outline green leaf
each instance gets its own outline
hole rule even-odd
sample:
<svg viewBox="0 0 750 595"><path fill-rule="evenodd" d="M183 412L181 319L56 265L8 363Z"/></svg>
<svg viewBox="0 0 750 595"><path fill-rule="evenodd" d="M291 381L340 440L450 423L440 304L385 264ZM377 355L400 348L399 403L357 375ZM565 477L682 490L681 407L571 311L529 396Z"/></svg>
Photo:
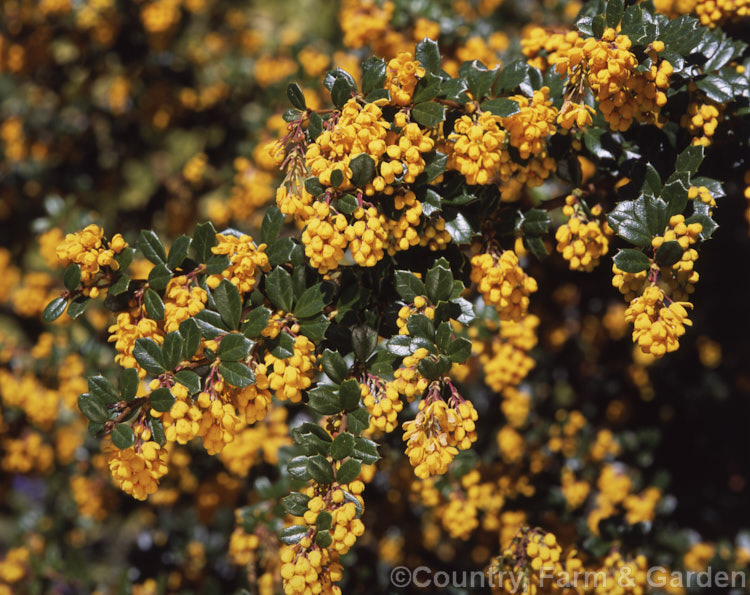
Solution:
<svg viewBox="0 0 750 595"><path fill-rule="evenodd" d="M219 364L218 370L223 379L232 386L239 388L243 388L252 384L255 382L255 376L248 366L241 362L223 361Z"/></svg>
<svg viewBox="0 0 750 595"><path fill-rule="evenodd" d="M266 276L266 292L268 297L275 306L285 312L292 312L293 302L293 288L291 276L286 270L281 267L276 267L270 274Z"/></svg>
<svg viewBox="0 0 750 595"><path fill-rule="evenodd" d="M53 322L62 315L68 305L68 303L66 299L62 297L58 297L51 301L45 308L42 315L42 320L47 323Z"/></svg>
<svg viewBox="0 0 750 595"><path fill-rule="evenodd" d="M332 296L331 285L318 283L308 288L301 295L294 308L294 314L299 318L308 318L319 314L330 301Z"/></svg>
<svg viewBox="0 0 750 595"><path fill-rule="evenodd" d="M182 322L179 327L179 331L184 341L183 350L184 357L188 360L192 358L199 348L201 340L201 330L197 322L194 319L190 318Z"/></svg>
<svg viewBox="0 0 750 595"><path fill-rule="evenodd" d="M205 222L196 226L195 232L194 232L192 245L195 250L199 262L204 263L213 255L211 248L217 245L216 230L211 222Z"/></svg>
<svg viewBox="0 0 750 595"><path fill-rule="evenodd" d="M226 333L230 329L227 329L219 313L212 310L204 309L199 312L194 318L200 329L203 337L210 340L214 339Z"/></svg>
<svg viewBox="0 0 750 595"><path fill-rule="evenodd" d="M287 92L287 96L291 104L296 108L300 110L306 110L306 105L305 98L301 88L297 83L292 82L288 84L286 92Z"/></svg>
<svg viewBox="0 0 750 595"><path fill-rule="evenodd" d="M645 198L641 197L636 201L622 201L610 212L607 218L610 225L618 236L637 246L645 246L650 245L652 236L647 225L645 209Z"/></svg>
<svg viewBox="0 0 750 595"><path fill-rule="evenodd" d="M335 205L336 210L343 213L347 214L351 214L359 207L356 197L350 194L345 194L337 199Z"/></svg>
<svg viewBox="0 0 750 595"><path fill-rule="evenodd" d="M337 108L343 107L351 98L356 90L356 86L351 76L347 74L347 76L337 76L331 90L331 97L334 104Z"/></svg>
<svg viewBox="0 0 750 595"><path fill-rule="evenodd" d="M317 514L316 523L316 527L321 531L326 531L330 529L333 522L333 518L330 512L324 510Z"/></svg>
<svg viewBox="0 0 750 595"><path fill-rule="evenodd" d="M378 332L370 326L364 325L358 325L352 329L352 348L357 359L362 362L366 362L377 346L378 340Z"/></svg>
<svg viewBox="0 0 750 595"><path fill-rule="evenodd" d="M427 290L423 282L410 271L404 270L398 270L394 272L394 284L396 291L404 301L411 304L416 296L427 296Z"/></svg>
<svg viewBox="0 0 750 595"><path fill-rule="evenodd" d="M112 444L119 449L123 450L129 448L134 445L135 437L134 432L129 425L121 423L115 426L111 433Z"/></svg>
<svg viewBox="0 0 750 595"><path fill-rule="evenodd" d="M364 153L362 153L350 161L349 166L352 172L351 179L352 184L357 187L363 188L372 180L376 173L374 160L368 155Z"/></svg>
<svg viewBox="0 0 750 595"><path fill-rule="evenodd" d="M158 291L164 290L172 277L172 273L167 266L163 264L159 264L152 268L148 276L148 283L151 288Z"/></svg>
<svg viewBox="0 0 750 595"><path fill-rule="evenodd" d="M437 103L431 102L423 102L413 106L411 114L413 119L419 124L425 127L430 128L438 126L445 118L445 107Z"/></svg>
<svg viewBox="0 0 750 595"><path fill-rule="evenodd" d="M137 338L133 351L133 356L141 367L147 371L155 375L161 374L165 372L164 360L161 349L152 338Z"/></svg>
<svg viewBox="0 0 750 595"><path fill-rule="evenodd" d="M103 376L100 375L88 378L88 385L89 393L106 404L113 404L120 401L120 394L111 382Z"/></svg>
<svg viewBox="0 0 750 595"><path fill-rule="evenodd" d="M600 14L593 17L591 25L592 29L592 33L595 38L601 38L604 32L605 26L605 17Z"/></svg>
<svg viewBox="0 0 750 595"><path fill-rule="evenodd" d="M317 531L315 538L315 542L319 547L324 549L330 547L333 541L330 531L327 530Z"/></svg>
<svg viewBox="0 0 750 595"><path fill-rule="evenodd" d="M319 385L308 392L309 400L309 407L323 415L335 415L343 410L342 404L336 390L331 385Z"/></svg>
<svg viewBox="0 0 750 595"><path fill-rule="evenodd" d="M160 418L155 418L148 415L147 418L147 423L149 428L151 432L152 440L156 441L160 446L164 446L166 443L166 438L163 423Z"/></svg>
<svg viewBox="0 0 750 595"><path fill-rule="evenodd" d="M434 341L435 335L435 328L433 322L428 317L423 314L412 314L407 320L407 329L412 336L421 337L429 341Z"/></svg>
<svg viewBox="0 0 750 595"><path fill-rule="evenodd" d="M191 395L201 391L201 379L198 374L190 370L180 370L175 375L175 380L179 383L188 388L190 396Z"/></svg>
<svg viewBox="0 0 750 595"><path fill-rule="evenodd" d="M441 70L441 57L439 47L437 42L429 38L425 38L417 44L415 48L415 58L425 69L427 73L440 74Z"/></svg>
<svg viewBox="0 0 750 595"><path fill-rule="evenodd" d="M307 462L307 468L309 473L314 480L320 484L331 484L334 480L334 473L332 465L326 458L321 455L310 456Z"/></svg>
<svg viewBox="0 0 750 595"><path fill-rule="evenodd" d="M657 250L655 254L655 261L659 266L670 267L679 261L682 257L684 250L677 241L666 241Z"/></svg>
<svg viewBox="0 0 750 595"><path fill-rule="evenodd" d="M419 80L416 86L413 94L412 101L415 104L423 103L432 100L440 94L442 85L442 78L432 73L427 72L424 77Z"/></svg>
<svg viewBox="0 0 750 595"><path fill-rule="evenodd" d="M505 65L502 69L494 88L498 92L508 92L513 90L520 86L526 79L528 75L528 64L521 60L515 60Z"/></svg>
<svg viewBox="0 0 750 595"><path fill-rule="evenodd" d="M618 268L627 273L637 273L648 270L652 264L650 260L642 251L635 249L621 249L613 259Z"/></svg>
<svg viewBox="0 0 750 595"><path fill-rule="evenodd" d="M330 450L331 455L334 460L340 460L345 458L351 454L355 443L355 437L351 434L347 432L344 432L337 435L333 441Z"/></svg>
<svg viewBox="0 0 750 595"><path fill-rule="evenodd" d="M266 209L261 228L261 243L264 243L270 246L278 237L284 222L284 216L276 205L272 205Z"/></svg>
<svg viewBox="0 0 750 595"><path fill-rule="evenodd" d="M135 252L135 248L129 247L114 256L114 260L118 263L120 272L121 271L125 272L130 265L133 259Z"/></svg>
<svg viewBox="0 0 750 595"><path fill-rule="evenodd" d="M176 331L173 331L166 334L162 347L162 351L165 367L169 370L173 370L182 360L183 347L184 341L180 333Z"/></svg>
<svg viewBox="0 0 750 595"><path fill-rule="evenodd" d="M459 337L452 342L448 348L447 353L453 363L462 363L471 356L472 348L472 342L462 337Z"/></svg>
<svg viewBox="0 0 750 595"><path fill-rule="evenodd" d="M319 316L308 319L299 320L300 328L300 333L312 341L319 342L323 340L330 323L328 319L325 315L321 314Z"/></svg>
<svg viewBox="0 0 750 595"><path fill-rule="evenodd" d="M311 477L307 465L308 456L299 456L291 459L286 468L289 474L293 479L301 481L308 481Z"/></svg>
<svg viewBox="0 0 750 595"><path fill-rule="evenodd" d="M486 100L480 106L482 111L488 111L496 116L507 117L520 112L519 104L515 101L507 98L496 98L494 99Z"/></svg>
<svg viewBox="0 0 750 595"><path fill-rule="evenodd" d="M416 183L419 184L429 183L445 173L447 162L447 155L438 151L429 154L423 155L425 162L425 167L422 173L416 178Z"/></svg>
<svg viewBox="0 0 750 595"><path fill-rule="evenodd" d="M386 346L389 352L399 357L405 357L411 355L413 352L411 348L412 341L412 337L405 335L394 335L387 341Z"/></svg>
<svg viewBox="0 0 750 595"><path fill-rule="evenodd" d="M461 68L465 75L469 90L476 101L480 101L485 97L489 95L492 87L498 77L498 68L488 70L479 60L475 60Z"/></svg>
<svg viewBox="0 0 750 595"><path fill-rule="evenodd" d="M117 280L109 289L108 294L113 296L117 296L123 293L128 290L130 282L130 277L126 274L121 274Z"/></svg>
<svg viewBox="0 0 750 595"><path fill-rule="evenodd" d="M293 545L299 542L302 538L306 536L309 531L306 526L298 525L293 525L283 529L280 534L280 538L283 543L287 545Z"/></svg>
<svg viewBox="0 0 750 595"><path fill-rule="evenodd" d="M350 454L351 457L359 460L364 464L372 464L376 462L380 459L377 449L377 444L372 440L362 437L356 437L355 440L354 446Z"/></svg>
<svg viewBox="0 0 750 595"><path fill-rule="evenodd" d="M700 223L702 226L701 236L705 239L710 238L713 233L719 226L710 216L699 213L693 215L685 221L687 224L696 223Z"/></svg>
<svg viewBox="0 0 750 595"><path fill-rule="evenodd" d="M445 227L454 243L459 244L469 244L474 236L476 235L470 223L462 213L457 212L455 217L446 221Z"/></svg>
<svg viewBox="0 0 750 595"><path fill-rule="evenodd" d="M275 358L284 359L294 356L294 338L286 332L281 332L277 337L268 343L268 349Z"/></svg>
<svg viewBox="0 0 750 595"><path fill-rule="evenodd" d="M149 288L145 291L143 300L147 316L153 320L164 320L165 306L159 295L152 289Z"/></svg>
<svg viewBox="0 0 750 595"><path fill-rule="evenodd" d="M210 275L218 275L220 274L231 265L231 261L227 255L223 255L214 254L207 259L206 266L206 273Z"/></svg>
<svg viewBox="0 0 750 595"><path fill-rule="evenodd" d="M623 17L624 11L624 0L608 0L606 8L606 23L608 27L615 29L620 23Z"/></svg>
<svg viewBox="0 0 750 595"><path fill-rule="evenodd" d="M709 74L695 80L696 85L705 95L709 99L719 103L724 103L732 101L734 97L731 83L716 75Z"/></svg>
<svg viewBox="0 0 750 595"><path fill-rule="evenodd" d="M365 407L360 407L347 413L347 428L353 435L359 435L369 427L370 415L368 411Z"/></svg>
<svg viewBox="0 0 750 595"><path fill-rule="evenodd" d="M242 331L245 336L249 338L254 338L260 336L263 330L267 327L271 312L268 308L262 307L257 307L249 312L242 326Z"/></svg>
<svg viewBox="0 0 750 595"><path fill-rule="evenodd" d="M695 174L703 161L704 155L704 147L701 145L690 145L678 155L675 166L676 171L681 172L688 172L691 174Z"/></svg>
<svg viewBox="0 0 750 595"><path fill-rule="evenodd" d="M217 310L227 327L231 329L238 328L242 312L242 300L236 286L226 279L223 279L214 291L214 296L216 303Z"/></svg>
<svg viewBox="0 0 750 595"><path fill-rule="evenodd" d="M291 237L285 237L276 240L273 244L272 243L266 251L270 266L276 266L290 261L293 252L296 245L294 241Z"/></svg>
<svg viewBox="0 0 750 595"><path fill-rule="evenodd" d="M386 64L382 59L375 57L371 57L362 65L362 92L366 95L378 88L382 88L386 78Z"/></svg>
<svg viewBox="0 0 750 595"><path fill-rule="evenodd" d="M349 368L341 355L337 351L333 351L329 349L326 349L321 357L321 362L323 370L332 381L339 384L345 380L349 373Z"/></svg>
<svg viewBox="0 0 750 595"><path fill-rule="evenodd" d="M78 396L78 407L82 414L91 421L95 423L105 423L109 418L109 413L104 403L95 396L89 393L84 393Z"/></svg>
<svg viewBox="0 0 750 595"><path fill-rule="evenodd" d="M345 410L351 410L356 409L359 405L361 393L359 382L355 379L348 379L341 384L339 391L340 402Z"/></svg>
<svg viewBox="0 0 750 595"><path fill-rule="evenodd" d="M311 499L310 496L297 492L293 492L282 499L282 501L286 511L290 514L296 516L303 516L308 509L308 504Z"/></svg>
<svg viewBox="0 0 750 595"><path fill-rule="evenodd" d="M661 235L666 227L668 218L674 215L683 213L687 205L690 182L690 173L686 171L682 172L677 171L671 175L662 189L662 197L667 203L663 220L654 221L655 227L649 228L653 235Z"/></svg>
<svg viewBox="0 0 750 595"><path fill-rule="evenodd" d="M449 322L446 321L439 324L435 337L435 344L441 352L446 352L452 340L453 330Z"/></svg>
<svg viewBox="0 0 750 595"><path fill-rule="evenodd" d="M138 246L146 259L155 264L164 264L167 260L166 251L161 241L154 231L150 230L142 230L137 241Z"/></svg>
<svg viewBox="0 0 750 595"><path fill-rule="evenodd" d="M351 458L340 465L340 466L336 473L336 479L339 484L347 484L355 480L361 472L361 463L359 460Z"/></svg>
<svg viewBox="0 0 750 595"><path fill-rule="evenodd" d="M129 368L124 370L124 371L120 378L119 385L119 392L122 399L129 401L135 398L140 382L140 380L136 369L132 368Z"/></svg>
<svg viewBox="0 0 750 595"><path fill-rule="evenodd" d="M425 279L425 284L427 292L427 297L432 304L436 304L440 301L449 299L452 290L453 282L453 275L449 268L440 264L435 264L427 273Z"/></svg>
<svg viewBox="0 0 750 595"><path fill-rule="evenodd" d="M160 387L152 391L149 396L151 408L160 412L169 412L176 399L168 388L164 387Z"/></svg>
<svg viewBox="0 0 750 595"><path fill-rule="evenodd" d="M525 213L521 224L523 231L528 234L538 236L547 233L550 225L550 218L547 212L541 209L531 209Z"/></svg>
<svg viewBox="0 0 750 595"><path fill-rule="evenodd" d="M188 235L181 235L175 240L170 248L167 263L167 267L173 270L181 266L187 256L192 240Z"/></svg>
<svg viewBox="0 0 750 595"><path fill-rule="evenodd" d="M65 287L70 291L73 291L77 289L80 283L81 277L81 267L77 264L73 263L68 265L63 274L63 279Z"/></svg>
<svg viewBox="0 0 750 595"><path fill-rule="evenodd" d="M222 338L217 351L217 357L223 361L239 361L245 359L254 345L253 341L241 334L237 333L231 333Z"/></svg>
<svg viewBox="0 0 750 595"><path fill-rule="evenodd" d="M419 372L429 380L436 380L441 376L441 372L436 360L429 358L424 359L420 360L417 366Z"/></svg>
<svg viewBox="0 0 750 595"><path fill-rule="evenodd" d="M68 304L67 314L70 318L75 319L82 315L85 310L88 306L91 301L90 299L82 295L77 297Z"/></svg>

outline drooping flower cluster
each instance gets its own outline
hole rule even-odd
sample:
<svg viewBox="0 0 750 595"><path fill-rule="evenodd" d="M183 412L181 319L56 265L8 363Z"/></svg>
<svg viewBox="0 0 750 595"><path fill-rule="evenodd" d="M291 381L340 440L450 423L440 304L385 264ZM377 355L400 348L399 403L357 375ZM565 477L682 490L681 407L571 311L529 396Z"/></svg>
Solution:
<svg viewBox="0 0 750 595"><path fill-rule="evenodd" d="M646 288L641 296L634 299L626 311L626 320L634 324L633 339L640 347L644 353L648 353L656 357L661 357L666 353L676 351L679 346L679 339L685 332L685 327L692 324L688 317L685 306L692 307L688 302L673 302L667 306L665 302L666 298L662 290L657 286L652 285Z"/></svg>
<svg viewBox="0 0 750 595"><path fill-rule="evenodd" d="M580 207L575 195L569 195L566 199L566 205L563 209L563 213L569 218L567 223L559 227L555 235L557 242L557 250L568 263L571 270L592 271L599 263L599 259L608 252L609 242L603 230L601 225L597 219L589 219ZM601 214L601 206L597 205L591 209L592 218Z"/></svg>
<svg viewBox="0 0 750 595"><path fill-rule="evenodd" d="M243 293L248 293L255 287L256 277L260 272L268 272L270 267L265 250L265 244L255 245L251 236L245 235L238 237L231 234L217 234L217 245L211 248L214 254L228 256L231 264L219 274L209 276L207 280L209 287L216 288L223 279L228 279Z"/></svg>
<svg viewBox="0 0 750 595"><path fill-rule="evenodd" d="M520 266L518 258L515 252L507 250L500 253L491 251L474 255L471 260L471 280L478 285L478 289L486 304L494 306L501 320L519 321L525 316L529 305L529 295L537 290L537 283L533 278L526 275Z"/></svg>
<svg viewBox="0 0 750 595"><path fill-rule="evenodd" d="M123 450L114 448L110 451L108 463L113 479L120 489L139 500L145 500L147 496L156 492L159 479L167 473L167 451L154 441L147 441Z"/></svg>
<svg viewBox="0 0 750 595"><path fill-rule="evenodd" d="M82 293L93 298L97 298L101 289L93 284L98 273L104 268L109 268L114 271L119 270L119 265L114 257L125 249L128 245L120 234L115 235L107 244L104 238L104 230L92 223L80 232L68 234L62 242L57 246L57 255L60 262L64 267L73 264L79 265L81 270L81 277L80 282L83 287Z"/></svg>
<svg viewBox="0 0 750 595"><path fill-rule="evenodd" d="M455 402L452 406L441 399L428 397L420 401L417 417L403 424L404 433L403 438L406 443L406 453L417 477L425 479L431 476L444 474L455 456L461 450L469 448L476 439L475 422L479 416L470 401Z"/></svg>

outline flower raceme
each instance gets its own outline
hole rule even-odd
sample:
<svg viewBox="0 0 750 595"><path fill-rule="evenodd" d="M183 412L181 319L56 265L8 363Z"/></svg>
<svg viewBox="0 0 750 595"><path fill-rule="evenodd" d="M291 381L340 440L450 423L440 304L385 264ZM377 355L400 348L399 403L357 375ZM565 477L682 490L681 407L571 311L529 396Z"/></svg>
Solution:
<svg viewBox="0 0 750 595"><path fill-rule="evenodd" d="M537 290L537 284L534 279L526 275L520 266L518 258L515 252L508 250L500 253L493 251L474 255L471 259L471 280L478 285L479 290L486 304L494 306L501 320L520 321L526 313L529 305L529 295Z"/></svg>
<svg viewBox="0 0 750 595"><path fill-rule="evenodd" d="M644 353L648 353L656 357L662 357L665 353L675 351L679 346L679 339L685 332L685 327L692 324L688 318L686 307L693 307L688 302L676 302L666 305L663 291L658 286L648 286L640 297L634 299L626 311L626 320L634 323L633 339L640 347Z"/></svg>

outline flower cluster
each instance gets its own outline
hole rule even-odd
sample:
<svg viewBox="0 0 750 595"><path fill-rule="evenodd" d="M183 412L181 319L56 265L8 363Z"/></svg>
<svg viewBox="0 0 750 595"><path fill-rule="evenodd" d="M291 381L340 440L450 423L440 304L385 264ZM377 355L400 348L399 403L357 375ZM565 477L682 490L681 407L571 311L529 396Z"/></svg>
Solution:
<svg viewBox="0 0 750 595"><path fill-rule="evenodd" d="M82 294L94 298L98 297L100 290L98 286L94 285L96 276L104 269L108 268L114 271L119 270L119 263L113 258L126 248L127 244L120 234L115 235L108 243L104 240L104 230L92 223L80 232L67 235L57 248L57 255L60 262L64 267L73 264L79 265L81 273L80 282L83 286Z"/></svg>
<svg viewBox="0 0 750 595"><path fill-rule="evenodd" d="M646 288L642 295L632 301L625 314L627 321L634 323L633 339L643 351L657 357L662 357L665 353L675 351L679 346L679 339L685 332L685 327L692 324L688 317L685 306L692 306L686 302L672 302L669 306L665 304L665 295L659 287L653 285Z"/></svg>
<svg viewBox="0 0 750 595"><path fill-rule="evenodd" d="M148 441L123 450L114 448L110 451L108 463L113 479L120 489L139 500L145 500L147 496L156 492L159 479L168 472L166 449L160 447L158 443L152 441Z"/></svg>
<svg viewBox="0 0 750 595"><path fill-rule="evenodd" d="M557 250L568 263L571 270L592 271L599 263L599 259L608 252L609 242L598 220L588 218L579 204L577 198L573 195L567 195L566 204L562 212L569 218L567 223L559 227L555 235L557 242ZM601 206L597 205L591 209L592 218L601 214Z"/></svg>
<svg viewBox="0 0 750 595"><path fill-rule="evenodd" d="M419 411L415 419L403 423L404 434L403 438L406 443L406 453L417 477L425 479L431 476L444 474L455 456L459 451L470 447L476 439L475 422L478 416L470 401L456 402L453 407L441 399L427 397L419 402Z"/></svg>
<svg viewBox="0 0 750 595"><path fill-rule="evenodd" d="M529 305L529 295L537 290L537 284L534 279L526 275L520 266L518 257L515 252L508 250L500 253L492 251L476 254L471 259L471 280L478 285L479 290L486 304L494 306L501 320L519 321L525 316Z"/></svg>

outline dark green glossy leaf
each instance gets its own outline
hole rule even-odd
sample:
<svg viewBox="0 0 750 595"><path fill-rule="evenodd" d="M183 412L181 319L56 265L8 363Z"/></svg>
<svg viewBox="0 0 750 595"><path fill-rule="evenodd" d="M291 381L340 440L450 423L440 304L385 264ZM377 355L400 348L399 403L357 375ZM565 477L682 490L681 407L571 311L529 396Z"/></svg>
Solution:
<svg viewBox="0 0 750 595"><path fill-rule="evenodd" d="M247 356L255 343L243 335L238 333L231 333L222 338L217 351L217 357L223 361L237 361L244 360Z"/></svg>
<svg viewBox="0 0 750 595"><path fill-rule="evenodd" d="M221 318L228 328L233 329L238 329L242 311L242 300L236 286L226 279L223 279L214 291L214 297L216 302L216 306Z"/></svg>
<svg viewBox="0 0 750 595"><path fill-rule="evenodd" d="M153 289L147 288L144 294L143 300L147 316L151 319L159 321L164 319L165 307L163 302L158 294Z"/></svg>
<svg viewBox="0 0 750 595"><path fill-rule="evenodd" d="M648 270L651 265L650 259L645 254L639 250L633 249L621 249L614 257L614 261L618 268L627 273L636 273Z"/></svg>
<svg viewBox="0 0 750 595"><path fill-rule="evenodd" d="M67 266L63 274L63 279L65 287L70 291L73 291L77 289L80 283L81 277L81 267L77 264L74 263Z"/></svg>
<svg viewBox="0 0 750 595"><path fill-rule="evenodd" d="M68 305L66 298L58 297L51 301L45 308L42 315L42 320L48 323L52 322L62 315Z"/></svg>
<svg viewBox="0 0 750 595"><path fill-rule="evenodd" d="M156 233L151 230L142 230L139 236L137 244L146 259L155 264L165 264L167 260L167 257L165 249L161 241L156 234Z"/></svg>
<svg viewBox="0 0 750 595"><path fill-rule="evenodd" d="M330 453L334 460L340 460L345 458L351 454L355 443L355 437L351 434L347 432L344 432L339 434L335 437L331 446Z"/></svg>
<svg viewBox="0 0 750 595"><path fill-rule="evenodd" d="M129 448L134 445L135 436L133 430L129 425L121 423L115 426L111 433L112 444L119 449L123 450Z"/></svg>
<svg viewBox="0 0 750 595"><path fill-rule="evenodd" d="M252 384L255 382L255 376L248 366L241 362L223 361L219 365L218 370L220 374L226 382L235 387L239 388L243 388Z"/></svg>

